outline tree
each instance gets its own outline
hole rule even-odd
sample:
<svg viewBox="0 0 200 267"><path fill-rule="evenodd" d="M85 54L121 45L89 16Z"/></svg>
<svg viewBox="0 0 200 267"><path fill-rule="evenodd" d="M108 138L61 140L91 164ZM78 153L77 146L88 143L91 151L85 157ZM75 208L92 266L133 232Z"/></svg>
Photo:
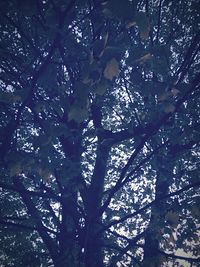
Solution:
<svg viewBox="0 0 200 267"><path fill-rule="evenodd" d="M87 267L116 266L167 266L178 259L186 260L192 266L199 266L199 205L200 201L199 160L199 130L200 118L199 114L200 78L198 71L200 42L198 0L178 1L160 0L156 1L100 0L62 0L26 1L1 1L1 35L0 39L1 63L0 67L1 77L0 90L1 126L0 157L1 167L1 194L0 201L1 249L0 260L2 266L83 266ZM181 250L193 256L177 256L176 250Z"/></svg>

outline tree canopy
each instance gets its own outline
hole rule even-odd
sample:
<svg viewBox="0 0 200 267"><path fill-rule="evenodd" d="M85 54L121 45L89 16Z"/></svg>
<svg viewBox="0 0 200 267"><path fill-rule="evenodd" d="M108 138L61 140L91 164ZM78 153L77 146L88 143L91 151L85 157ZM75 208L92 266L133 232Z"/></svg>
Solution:
<svg viewBox="0 0 200 267"><path fill-rule="evenodd" d="M0 266L42 266L69 267L138 266L148 267L169 266L179 266L186 263L194 267L200 264L199 226L200 222L200 132L200 82L199 65L200 61L199 0L193 0L39 0L2 0L0 4L0 108L1 112L0 131L0 161L1 165L0 196Z"/></svg>

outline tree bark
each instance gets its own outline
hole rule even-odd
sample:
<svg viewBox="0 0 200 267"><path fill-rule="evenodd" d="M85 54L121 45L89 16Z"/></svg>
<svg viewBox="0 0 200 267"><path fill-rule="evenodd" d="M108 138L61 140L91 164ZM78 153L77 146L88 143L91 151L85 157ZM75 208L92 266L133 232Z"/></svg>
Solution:
<svg viewBox="0 0 200 267"><path fill-rule="evenodd" d="M78 238L77 228L79 227L79 220L81 216L78 210L78 192L80 183L81 171L81 152L82 146L81 142L82 130L74 122L71 126L69 122L68 126L71 133L71 137L66 137L62 136L60 139L67 161L69 161L69 165L74 167L66 173L66 177L61 177L68 182L61 182L61 222L59 232L59 253L60 257L58 260L56 267L75 267L79 266L79 255L81 248Z"/></svg>
<svg viewBox="0 0 200 267"><path fill-rule="evenodd" d="M161 223L165 216L166 212L166 204L161 201L157 203L155 204L157 205L153 205L151 212L151 216L149 224L145 234L144 257L143 262L143 266L146 267L158 267L160 266L160 262L159 255L160 257L159 249L160 235L162 234L158 231L160 230L159 224ZM155 188L155 200L159 199L166 195L167 195L170 183L169 177L165 175L168 173L169 176L169 167L171 172L172 166L168 167L168 168L164 167L166 163L165 161L165 157L160 156L162 157L157 158L157 164L159 167L157 173Z"/></svg>
<svg viewBox="0 0 200 267"><path fill-rule="evenodd" d="M103 236L99 231L101 227L102 217L99 211L101 206L103 197L104 181L106 173L107 160L109 155L110 148L103 145L99 142L97 149L97 156L93 174L90 187L88 191L87 207L86 208L87 214L87 218L86 223L87 227L85 235L85 245L84 250L85 248L84 255L85 267L103 267L103 255L102 248Z"/></svg>

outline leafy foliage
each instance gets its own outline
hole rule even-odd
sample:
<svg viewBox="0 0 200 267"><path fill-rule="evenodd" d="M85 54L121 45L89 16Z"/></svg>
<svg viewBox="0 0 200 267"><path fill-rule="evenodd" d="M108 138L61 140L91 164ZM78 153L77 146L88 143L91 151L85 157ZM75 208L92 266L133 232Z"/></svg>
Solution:
<svg viewBox="0 0 200 267"><path fill-rule="evenodd" d="M0 145L1 178L0 217L1 240L0 259L1 266L81 266L85 267L118 266L168 266L174 262L181 267L181 261L197 267L200 261L199 252L200 195L199 166L200 87L199 62L200 36L199 31L199 4L197 0L168 1L112 0L68 0L22 1L12 0L0 2L0 27L1 31L0 44L0 108L1 112ZM177 255L179 251L185 252L187 256Z"/></svg>

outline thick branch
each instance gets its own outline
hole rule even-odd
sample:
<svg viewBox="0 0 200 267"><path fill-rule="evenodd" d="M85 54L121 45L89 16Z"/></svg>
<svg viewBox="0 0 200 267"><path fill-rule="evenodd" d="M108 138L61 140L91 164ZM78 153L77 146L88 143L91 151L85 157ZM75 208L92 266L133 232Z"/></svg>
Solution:
<svg viewBox="0 0 200 267"><path fill-rule="evenodd" d="M105 178L107 164L110 148L103 145L99 144L97 148L97 156L95 165L92 178L91 179L91 184L88 190L89 194L88 195L88 202L87 204L90 211L90 212L93 216L96 215L99 208L100 207L103 195L104 178Z"/></svg>
<svg viewBox="0 0 200 267"><path fill-rule="evenodd" d="M35 222L36 228L38 232L43 240L43 241L47 247L51 255L54 260L58 257L58 254L56 245L52 239L49 235L47 230L45 226L44 226L40 217L38 211L35 206L31 199L28 195L23 193L26 190L24 186L20 180L17 177L13 179L14 181L15 186L19 188L20 190L20 194L27 208L29 213L34 220Z"/></svg>

